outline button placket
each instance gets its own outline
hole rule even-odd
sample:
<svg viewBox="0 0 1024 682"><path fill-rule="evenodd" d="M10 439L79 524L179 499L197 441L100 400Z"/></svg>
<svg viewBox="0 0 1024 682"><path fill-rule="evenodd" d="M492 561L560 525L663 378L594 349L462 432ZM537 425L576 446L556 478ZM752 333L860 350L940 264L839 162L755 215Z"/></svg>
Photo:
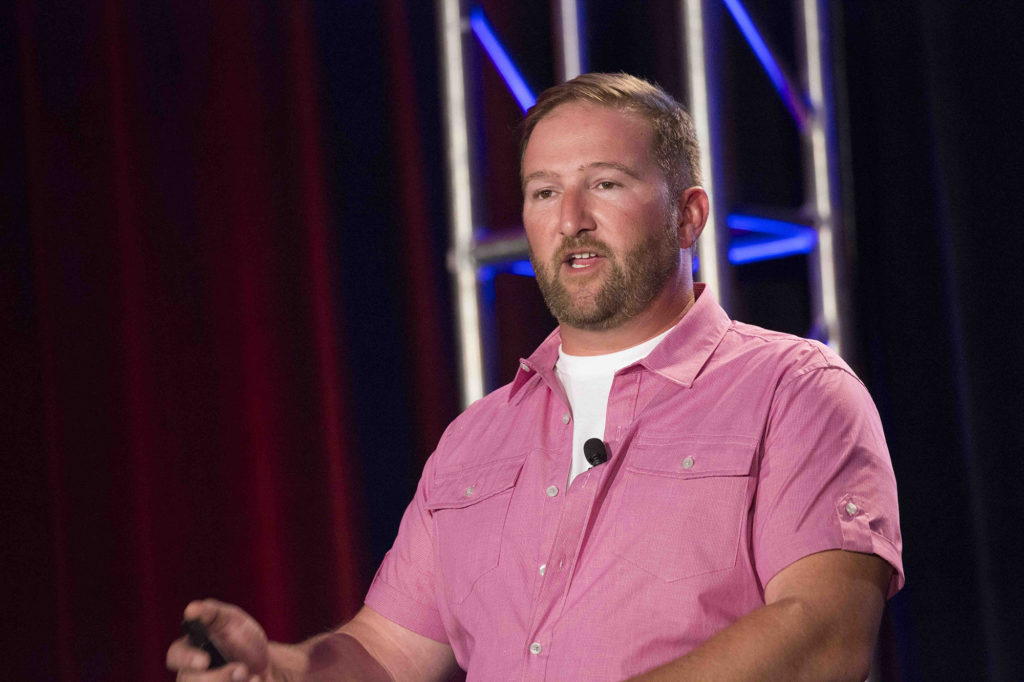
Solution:
<svg viewBox="0 0 1024 682"><path fill-rule="evenodd" d="M536 666L544 665L549 655L551 619L558 619L558 614L564 607L565 599L572 580L572 570L581 535L585 527L590 504L596 491L593 486L572 486L563 481L557 485L551 482L554 470L545 475L549 483L546 487L541 484L541 488L554 506L547 507L557 516L552 518L555 524L555 534L550 545L546 545L546 562L537 566L537 578L533 597L535 601L534 616L529 625L526 646L529 653L525 658ZM573 416L569 410L555 416L552 426L557 427L557 418L567 427L559 435L559 439L571 439ZM560 470L554 480L561 480L562 474Z"/></svg>

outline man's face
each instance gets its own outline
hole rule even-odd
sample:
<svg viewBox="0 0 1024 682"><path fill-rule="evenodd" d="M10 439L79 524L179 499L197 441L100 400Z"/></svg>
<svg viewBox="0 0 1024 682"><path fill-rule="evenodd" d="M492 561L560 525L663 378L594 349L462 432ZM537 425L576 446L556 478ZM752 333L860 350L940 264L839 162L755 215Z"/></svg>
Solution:
<svg viewBox="0 0 1024 682"><path fill-rule="evenodd" d="M588 330L611 329L645 310L678 272L680 257L677 231L679 214L651 152L653 132L647 122L635 114L588 104L570 103L559 106L535 126L523 156L524 199L523 219L537 280L548 307L561 324Z"/></svg>

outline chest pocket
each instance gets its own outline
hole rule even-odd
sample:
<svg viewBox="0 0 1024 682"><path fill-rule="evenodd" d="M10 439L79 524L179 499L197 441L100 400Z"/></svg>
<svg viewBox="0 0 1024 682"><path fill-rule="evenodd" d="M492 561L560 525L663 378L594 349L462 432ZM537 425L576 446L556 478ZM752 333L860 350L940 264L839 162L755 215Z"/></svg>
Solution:
<svg viewBox="0 0 1024 682"><path fill-rule="evenodd" d="M634 442L624 463L621 486L613 515L612 549L620 558L666 581L673 581L730 568L735 565L743 526L746 520L748 488L757 443L734 441L716 442L648 437Z"/></svg>
<svg viewBox="0 0 1024 682"><path fill-rule="evenodd" d="M438 561L447 597L451 603L460 604L469 596L478 580L497 566L500 556L502 535L513 491L524 461L521 457L450 472L439 472L435 477L426 509L432 513L437 545Z"/></svg>

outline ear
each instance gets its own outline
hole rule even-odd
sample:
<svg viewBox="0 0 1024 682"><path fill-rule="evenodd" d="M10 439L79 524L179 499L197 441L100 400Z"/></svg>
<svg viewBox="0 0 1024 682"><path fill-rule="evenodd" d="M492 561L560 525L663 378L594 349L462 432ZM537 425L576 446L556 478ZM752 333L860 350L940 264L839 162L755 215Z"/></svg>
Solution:
<svg viewBox="0 0 1024 682"><path fill-rule="evenodd" d="M709 197L702 187L696 186L685 189L679 196L677 205L679 212L679 218L678 231L679 245L681 249L688 249L697 241L709 217Z"/></svg>

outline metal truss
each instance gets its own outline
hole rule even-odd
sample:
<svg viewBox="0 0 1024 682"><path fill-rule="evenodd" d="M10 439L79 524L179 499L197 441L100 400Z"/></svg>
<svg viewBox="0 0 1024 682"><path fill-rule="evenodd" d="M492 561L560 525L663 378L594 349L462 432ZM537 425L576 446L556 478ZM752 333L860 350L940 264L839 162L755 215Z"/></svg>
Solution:
<svg viewBox="0 0 1024 682"><path fill-rule="evenodd" d="M831 93L831 69L828 45L827 1L823 0L796 0L799 20L799 85L793 83L778 63L739 0L680 0L679 13L683 61L689 85L689 106L701 146L705 186L712 199L712 215L698 245L696 260L699 280L707 282L727 311L733 299L727 269L754 261L808 253L813 326L807 335L823 340L841 354L849 355L851 328L840 210L838 148ZM481 278L493 277L496 268L532 275L524 234L476 239L472 197L479 183L472 175L464 40L477 39L525 112L536 99L478 5L467 7L462 0L437 0L439 21L447 155L450 232L449 268L452 273L459 345L460 391L465 406L487 392L484 358L493 345L481 331ZM705 10L710 3L723 1L787 108L801 136L806 202L802 210L771 209L768 216L731 214L713 189L721 177L721 126L712 117L713 99L720 90L714 82L708 45L716 43L705 22ZM586 70L582 22L576 0L551 0L555 26L557 77L565 81Z"/></svg>

